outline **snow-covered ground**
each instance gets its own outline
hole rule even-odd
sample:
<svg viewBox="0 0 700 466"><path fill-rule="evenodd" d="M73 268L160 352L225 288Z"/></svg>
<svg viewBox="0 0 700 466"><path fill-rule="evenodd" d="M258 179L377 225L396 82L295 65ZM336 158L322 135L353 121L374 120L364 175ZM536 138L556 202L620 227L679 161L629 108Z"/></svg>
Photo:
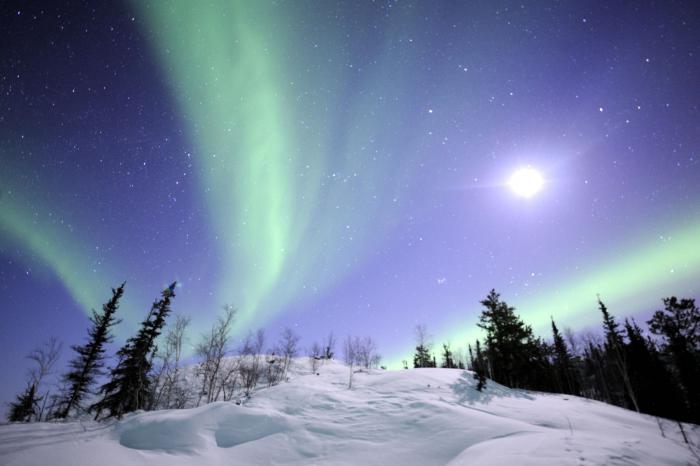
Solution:
<svg viewBox="0 0 700 466"><path fill-rule="evenodd" d="M676 424L662 419L664 437L655 418L582 398L510 390L490 382L485 393L476 392L471 374L461 370L425 369L355 373L353 390L347 388L348 368L334 361L321 367L319 376L301 368L287 383L259 391L242 406L221 402L192 409L137 413L113 423L76 422L0 426L0 465L209 465L401 465L694 465L699 461L683 443ZM699 444L700 426L686 426L692 441Z"/></svg>

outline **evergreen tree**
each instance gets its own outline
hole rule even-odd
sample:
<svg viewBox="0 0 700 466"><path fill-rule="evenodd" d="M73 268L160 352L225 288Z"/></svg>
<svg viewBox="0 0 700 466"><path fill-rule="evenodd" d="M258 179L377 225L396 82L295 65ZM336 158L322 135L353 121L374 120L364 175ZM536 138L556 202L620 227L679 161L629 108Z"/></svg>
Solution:
<svg viewBox="0 0 700 466"><path fill-rule="evenodd" d="M423 368L436 367L434 359L431 353L432 344L425 324L420 324L415 327L414 331L416 340L416 350L414 354L413 362L414 368Z"/></svg>
<svg viewBox="0 0 700 466"><path fill-rule="evenodd" d="M154 303L147 318L143 322L138 334L127 341L125 345L117 353L119 360L118 364L111 372L111 380L101 387L104 397L91 408L96 411L96 420L104 410L109 411L109 417L116 417L120 418L126 413L141 409L145 409L149 406L150 382L149 375L155 350L156 340L165 324L165 320L170 312L170 302L175 295L174 291L176 284L175 282L162 292L162 299Z"/></svg>
<svg viewBox="0 0 700 466"><path fill-rule="evenodd" d="M608 309L599 296L598 297L599 308L603 316L603 320L605 337L606 343L605 341L606 350L617 350L623 347L624 343L622 333L619 329L619 326L614 317L608 311Z"/></svg>
<svg viewBox="0 0 700 466"><path fill-rule="evenodd" d="M584 358L582 370L585 387L582 393L585 397L595 399L609 403L613 403L614 401L610 393L606 377L604 352L601 346L589 341L584 353Z"/></svg>
<svg viewBox="0 0 700 466"><path fill-rule="evenodd" d="M530 326L526 325L515 313L515 309L500 300L500 296L493 288L488 296L480 302L485 308L482 312L478 326L486 331L485 357L488 361L488 368L491 379L513 388L537 388L532 386L532 382L538 380L535 371L540 371L538 365L543 362L543 357L540 344L534 337Z"/></svg>
<svg viewBox="0 0 700 466"><path fill-rule="evenodd" d="M453 358L453 354L450 348L450 345L443 343L443 352L442 356L443 360L441 367L444 368L456 368Z"/></svg>
<svg viewBox="0 0 700 466"><path fill-rule="evenodd" d="M520 386L531 390L550 391L556 391L555 376L555 371L551 361L553 350L551 346L538 337L531 337L526 343L524 347L524 357L521 363L522 365L520 380Z"/></svg>
<svg viewBox="0 0 700 466"><path fill-rule="evenodd" d="M649 321L650 330L653 334L663 336L665 349L670 356L683 392L688 413L687 419L693 422L700 422L700 313L694 299L683 299L679 300L675 297L663 299L664 305L664 310L657 310Z"/></svg>
<svg viewBox="0 0 700 466"><path fill-rule="evenodd" d="M470 355L472 359L472 366L474 373L474 378L477 382L477 386L476 389L481 392L486 386L487 381L486 374L486 364L483 353L481 347L480 341L477 338L476 343L476 355L475 359L471 353L471 346L469 347Z"/></svg>
<svg viewBox="0 0 700 466"><path fill-rule="evenodd" d="M657 349L653 342L643 336L641 328L634 322L626 319L625 324L626 335L629 342L627 352L628 364L631 381L637 395L641 411L645 413L677 419L682 416L682 411L678 401L683 396L673 382L671 374L664 364Z"/></svg>
<svg viewBox="0 0 700 466"><path fill-rule="evenodd" d="M414 360L414 368L424 368L433 367L433 359L431 355L430 351L428 347L424 345L418 345L415 352L413 362Z"/></svg>
<svg viewBox="0 0 700 466"><path fill-rule="evenodd" d="M37 415L38 405L41 398L37 397L36 390L36 384L32 383L27 388L23 394L17 396L15 402L10 403L10 411L8 415L8 421L13 422L29 422Z"/></svg>
<svg viewBox="0 0 700 466"><path fill-rule="evenodd" d="M599 308L603 315L603 321L606 341L605 344L606 355L620 380L622 390L629 400L636 411L640 412L639 406L635 392L631 382L627 365L626 354L626 349L622 334L614 317L608 312L607 308L600 298L598 297Z"/></svg>
<svg viewBox="0 0 700 466"><path fill-rule="evenodd" d="M568 394L578 394L578 389L573 372L572 359L565 341L558 329L553 318L551 319L553 338L554 364L555 376L559 391Z"/></svg>
<svg viewBox="0 0 700 466"><path fill-rule="evenodd" d="M58 407L55 416L61 418L67 417L73 409L79 407L80 403L89 392L97 377L103 375L105 344L112 342L113 338L110 332L111 328L120 322L115 317L119 301L124 292L125 282L120 287L112 290L112 298L103 305L103 310L101 314L93 310L91 318L92 326L88 331L89 339L87 344L80 346L71 346L78 355L69 364L71 371L63 376L63 380L67 388L63 394L57 399Z"/></svg>

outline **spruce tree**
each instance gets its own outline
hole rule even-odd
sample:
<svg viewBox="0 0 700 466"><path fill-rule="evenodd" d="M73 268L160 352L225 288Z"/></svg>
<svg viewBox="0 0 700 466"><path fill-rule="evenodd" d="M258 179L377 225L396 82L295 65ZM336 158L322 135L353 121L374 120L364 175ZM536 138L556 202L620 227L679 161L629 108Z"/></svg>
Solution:
<svg viewBox="0 0 700 466"><path fill-rule="evenodd" d="M474 359L472 356L472 363L474 374L474 378L477 382L477 386L476 389L481 392L486 386L487 381L486 374L486 364L483 353L481 347L480 341L477 338L476 343L476 356ZM471 356L471 346L469 349Z"/></svg>
<svg viewBox="0 0 700 466"><path fill-rule="evenodd" d="M511 388L536 388L533 383L537 384L538 377L535 372L540 370L538 366L544 359L539 342L535 339L530 326L525 324L515 313L515 309L500 299L500 295L493 288L488 296L480 302L485 308L481 314L478 326L487 332L484 351L489 363L489 374L492 379Z"/></svg>
<svg viewBox="0 0 700 466"><path fill-rule="evenodd" d="M688 413L686 419L696 423L700 421L700 312L693 299L680 299L672 297L663 299L665 309L656 311L648 323L651 332L664 338L664 348L670 356L683 392Z"/></svg>
<svg viewBox="0 0 700 466"><path fill-rule="evenodd" d="M59 418L66 418L72 410L79 407L81 402L90 391L97 378L103 375L105 344L112 342L113 338L110 332L111 328L120 322L115 316L119 301L124 292L125 282L116 289L112 289L112 297L104 306L101 314L93 310L91 318L92 326L88 331L89 341L84 345L71 347L78 354L69 364L71 371L63 376L63 380L67 388L63 394L57 399L58 407L55 416Z"/></svg>
<svg viewBox="0 0 700 466"><path fill-rule="evenodd" d="M602 300L598 297L599 308L603 315L603 321L606 341L605 346L606 354L621 381L622 389L637 412L641 412L634 389L631 382L627 365L626 348L621 332L615 319L608 311Z"/></svg>
<svg viewBox="0 0 700 466"><path fill-rule="evenodd" d="M525 357L521 363L523 368L519 376L521 381L519 385L526 389L544 391L556 391L555 376L555 369L551 362L553 352L553 348L540 338L531 337L530 339L525 341L524 352Z"/></svg>
<svg viewBox="0 0 700 466"><path fill-rule="evenodd" d="M603 320L606 343L606 350L611 351L611 350L618 351L624 346L624 343L622 333L619 329L619 326L614 317L608 311L608 309L599 296L598 299L599 308L603 316Z"/></svg>
<svg viewBox="0 0 700 466"><path fill-rule="evenodd" d="M414 360L414 368L425 368L434 367L433 363L433 359L430 353L429 348L424 345L418 345L415 352L413 362Z"/></svg>
<svg viewBox="0 0 700 466"><path fill-rule="evenodd" d="M555 376L560 392L568 394L577 394L578 390L573 372L573 367L570 353L564 339L559 331L553 318L551 319L553 338L554 364Z"/></svg>
<svg viewBox="0 0 700 466"><path fill-rule="evenodd" d="M416 341L416 349L413 360L414 368L422 368L435 367L434 359L431 353L432 344L425 324L419 324L414 329Z"/></svg>
<svg viewBox="0 0 700 466"><path fill-rule="evenodd" d="M91 408L96 411L96 420L104 410L109 412L108 416L120 418L126 413L141 409L146 409L149 405L150 383L149 374L151 369L156 340L165 324L165 320L170 312L170 302L175 295L174 291L176 284L175 282L162 292L162 298L154 303L147 317L143 322L138 334L127 341L125 345L118 352L119 362L111 372L111 380L102 386L103 398Z"/></svg>
<svg viewBox="0 0 700 466"><path fill-rule="evenodd" d="M13 422L29 422L37 415L38 405L41 398L37 397L36 390L36 384L32 383L27 388L23 394L17 396L15 402L10 403L10 410L8 416L8 421Z"/></svg>
<svg viewBox="0 0 700 466"><path fill-rule="evenodd" d="M643 336L641 328L633 321L625 319L625 328L628 341L628 364L631 381L637 394L640 410L645 413L676 419L682 416L682 410L678 400L682 399L682 394L672 380L672 376L662 361L654 343Z"/></svg>
<svg viewBox="0 0 700 466"><path fill-rule="evenodd" d="M452 352L449 344L443 343L443 352L442 356L443 360L441 367L444 368L455 368L456 366L454 362Z"/></svg>

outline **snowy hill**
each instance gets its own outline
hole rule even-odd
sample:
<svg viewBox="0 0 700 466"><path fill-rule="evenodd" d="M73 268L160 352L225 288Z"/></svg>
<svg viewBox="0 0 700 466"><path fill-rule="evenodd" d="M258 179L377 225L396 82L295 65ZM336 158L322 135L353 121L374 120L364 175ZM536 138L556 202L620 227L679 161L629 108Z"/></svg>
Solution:
<svg viewBox="0 0 700 466"><path fill-rule="evenodd" d="M334 361L321 367L319 376L301 368L287 383L259 391L242 406L220 402L193 409L138 413L109 424L89 422L50 423L0 426L0 465L184 465L229 464L252 465L465 465L698 465L698 459L684 446L676 424L662 419L663 437L655 418L594 401L569 396L540 394L511 390L490 382L485 393L476 392L470 372L446 369L425 369L355 373L353 390L347 390L348 367ZM698 444L700 426L686 426L692 441Z"/></svg>

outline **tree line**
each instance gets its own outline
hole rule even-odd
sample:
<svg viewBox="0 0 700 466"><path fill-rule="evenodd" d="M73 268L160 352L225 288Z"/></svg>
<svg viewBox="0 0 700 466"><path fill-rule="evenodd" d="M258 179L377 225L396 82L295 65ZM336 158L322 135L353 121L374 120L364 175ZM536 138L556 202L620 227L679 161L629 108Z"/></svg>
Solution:
<svg viewBox="0 0 700 466"><path fill-rule="evenodd" d="M117 316L120 301L124 294L125 283L113 290L111 298L103 305L101 312L92 311L86 344L71 346L74 354L61 378L57 394L40 393L40 389L48 376L52 374L62 346L53 337L28 355L36 367L30 371L26 389L10 403L8 421L25 422L69 418L90 414L96 419L120 418L127 413L139 410L180 409L218 401L235 401L241 404L259 386L273 386L286 379L292 360L300 354L299 337L291 328L285 328L272 348L266 348L267 340L264 330L250 331L235 351L230 347L237 309L227 304L210 329L201 335L194 346L194 364L183 364L187 332L191 321L188 317L177 315L169 328L165 326L171 316L171 304L175 295L176 283L172 283L152 305L136 334L117 350L114 364L107 369L107 345L115 341L112 331L121 321ZM351 368L349 386L352 382L352 366L377 367L380 359L373 339L348 336L344 346L344 358ZM316 372L323 361L334 358L336 339L332 332L320 343L314 343L308 353L312 371Z"/></svg>
<svg viewBox="0 0 700 466"><path fill-rule="evenodd" d="M469 345L467 366L473 371L479 391L485 387L488 379L511 388L569 394L594 399L644 413L692 423L700 423L700 313L694 299L680 299L673 297L663 299L663 309L655 311L644 330L634 319L626 319L621 323L610 312L599 296L597 305L602 317L602 333L579 336L568 330L562 334L553 317L551 321L552 338L548 342L534 334L530 325L526 324L495 290L480 302L483 307L477 326L484 331L484 337ZM413 361L413 367L438 367L424 325L416 328L416 346ZM464 367L465 362L452 351L449 344L442 344L442 368Z"/></svg>
<svg viewBox="0 0 700 466"><path fill-rule="evenodd" d="M472 370L479 390L484 390L489 380L513 388L568 394L594 399L648 414L700 424L700 312L693 299L665 298L663 309L656 311L643 329L633 318L619 322L599 297L597 303L602 319L602 334L575 335L569 328L562 332L551 318L551 341L539 338L494 289L480 303L483 307L477 324L485 335L462 350L444 342L436 356L425 324L415 328L416 345L412 364L414 368L438 367ZM93 310L85 344L71 346L74 354L61 378L57 394L40 393L40 388L55 366L62 345L53 338L27 356L34 362L26 388L10 405L8 420L18 422L68 418L90 414L96 419L118 418L135 410L180 409L221 400L243 402L259 386L273 386L285 380L293 359L300 354L299 336L289 328L284 329L277 342L265 351L267 340L264 330L250 331L235 352L230 345L237 310L228 304L208 331L201 335L194 346L194 363L182 364L190 319L176 314L173 324L166 328L177 283L172 283L153 304L138 330L116 353L114 364L107 369L107 345L114 341L112 329L122 321L116 316L126 284L112 290L112 295L99 312ZM349 369L348 387L352 388L355 371L379 367L381 358L373 339L348 336L342 344L342 356ZM323 340L312 344L307 352L312 372L317 373L320 364L335 357L336 338L332 332Z"/></svg>

